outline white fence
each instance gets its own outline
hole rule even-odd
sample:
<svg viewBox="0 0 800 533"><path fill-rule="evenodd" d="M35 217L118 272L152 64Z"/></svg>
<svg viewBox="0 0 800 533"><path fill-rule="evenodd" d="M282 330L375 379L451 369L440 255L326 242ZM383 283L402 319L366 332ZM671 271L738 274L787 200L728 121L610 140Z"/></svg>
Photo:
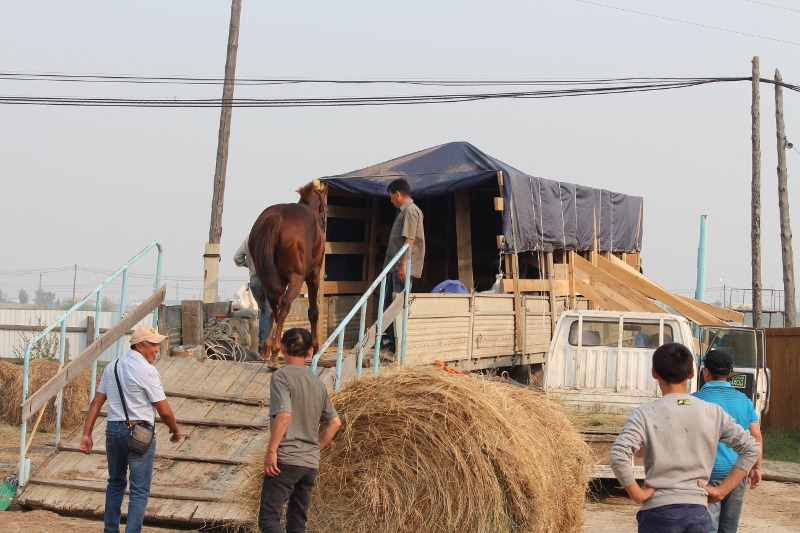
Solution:
<svg viewBox="0 0 800 533"><path fill-rule="evenodd" d="M0 309L0 359L18 357L14 352L15 347L24 354L23 333L30 340L42 330L31 331L31 326L36 326L40 323L47 327L62 316L64 311L56 310ZM76 311L67 318L67 330L66 337L69 341L70 357L73 358L80 354L87 346L87 317L95 317L95 311ZM99 318L100 336L104 330L110 328L119 321L119 312L101 312ZM116 355L116 345L100 355L99 361L112 361ZM152 325L153 316L149 314L132 329L135 329L142 325ZM123 354L129 347L127 343L130 336L126 334L123 338ZM60 333L60 327L57 327L52 334L58 337Z"/></svg>

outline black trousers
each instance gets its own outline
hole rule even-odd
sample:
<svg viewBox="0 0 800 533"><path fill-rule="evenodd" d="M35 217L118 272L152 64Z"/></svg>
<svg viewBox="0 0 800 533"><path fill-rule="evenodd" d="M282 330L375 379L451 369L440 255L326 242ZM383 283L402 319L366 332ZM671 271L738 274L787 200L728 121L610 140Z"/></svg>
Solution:
<svg viewBox="0 0 800 533"><path fill-rule="evenodd" d="M258 520L258 525L261 533L305 533L306 529L307 513L318 470L313 468L278 463L278 467L281 472L278 476L272 477L264 476ZM283 507L288 499L285 532L280 523Z"/></svg>

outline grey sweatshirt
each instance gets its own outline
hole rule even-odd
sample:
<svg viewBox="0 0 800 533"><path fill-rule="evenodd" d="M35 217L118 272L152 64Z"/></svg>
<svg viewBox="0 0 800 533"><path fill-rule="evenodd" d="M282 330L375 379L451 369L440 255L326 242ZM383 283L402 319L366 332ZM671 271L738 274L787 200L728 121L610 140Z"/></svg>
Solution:
<svg viewBox="0 0 800 533"><path fill-rule="evenodd" d="M611 449L609 460L615 475L624 487L635 481L631 461L633 454L644 447L645 484L657 490L642 506L642 510L673 504L690 504L707 505L707 493L696 485L698 481L707 484L714 462L718 443L723 442L740 454L734 465L748 472L760 456L760 447L753 437L720 407L686 394L672 393L652 402L636 407L631 413Z"/></svg>

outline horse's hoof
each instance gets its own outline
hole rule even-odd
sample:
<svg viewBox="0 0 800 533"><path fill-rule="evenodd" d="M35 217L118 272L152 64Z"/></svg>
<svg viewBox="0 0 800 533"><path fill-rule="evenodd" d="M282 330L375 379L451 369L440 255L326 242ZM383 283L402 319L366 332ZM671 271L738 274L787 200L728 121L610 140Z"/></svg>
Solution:
<svg viewBox="0 0 800 533"><path fill-rule="evenodd" d="M281 366L281 364L277 362L273 363L269 363L268 366L270 369L275 370L279 369Z"/></svg>

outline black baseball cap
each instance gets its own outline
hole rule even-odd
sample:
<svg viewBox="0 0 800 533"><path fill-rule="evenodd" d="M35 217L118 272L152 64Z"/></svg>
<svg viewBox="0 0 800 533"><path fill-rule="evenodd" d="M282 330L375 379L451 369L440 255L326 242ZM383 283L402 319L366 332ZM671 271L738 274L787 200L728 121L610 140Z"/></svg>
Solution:
<svg viewBox="0 0 800 533"><path fill-rule="evenodd" d="M718 349L714 349L707 352L703 361L704 366L714 375L719 376L726 376L732 372L733 368L733 363L732 356L726 352Z"/></svg>

